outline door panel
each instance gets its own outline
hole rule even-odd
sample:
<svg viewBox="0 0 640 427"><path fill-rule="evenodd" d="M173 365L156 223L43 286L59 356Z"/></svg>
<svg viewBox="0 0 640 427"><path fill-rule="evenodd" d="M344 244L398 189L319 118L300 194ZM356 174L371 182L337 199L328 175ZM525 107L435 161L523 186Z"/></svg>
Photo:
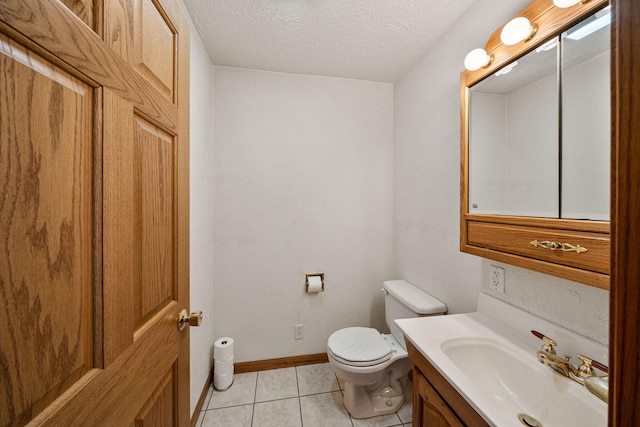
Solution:
<svg viewBox="0 0 640 427"><path fill-rule="evenodd" d="M133 153L134 117L132 105L118 96L110 90L104 90L102 112L103 116L102 163L103 197L102 216L102 300L97 299L98 304L102 303L103 322L97 324L102 326L102 341L103 361L95 367L107 367L133 343L135 324L133 295L136 272L135 256L136 252L134 231L135 227L134 215L135 193L132 187L133 177Z"/></svg>
<svg viewBox="0 0 640 427"><path fill-rule="evenodd" d="M135 427L168 427L174 425L174 421L175 413L173 409L176 403L174 389L175 391L175 385L174 366L166 374L156 390L155 390L141 412L136 418Z"/></svg>
<svg viewBox="0 0 640 427"><path fill-rule="evenodd" d="M0 393L0 420L25 419L60 395L92 367L92 187L92 89L39 56L11 42L0 34L0 130L0 166L2 184L0 192L0 319L0 383L13 393Z"/></svg>
<svg viewBox="0 0 640 427"><path fill-rule="evenodd" d="M175 73L174 69L175 59L174 55L175 49L175 31L170 21L165 17L157 4L151 0L136 0L134 19L134 28L138 31L134 31L134 66L144 77L169 99L173 101Z"/></svg>
<svg viewBox="0 0 640 427"><path fill-rule="evenodd" d="M178 13L171 4L160 5L156 0L105 0L105 40L146 80L169 100L175 102L177 51L177 33L171 17Z"/></svg>
<svg viewBox="0 0 640 427"><path fill-rule="evenodd" d="M134 233L136 264L135 272L139 273L134 281L135 323L138 327L174 298L175 271L174 266L174 202L173 198L174 188L173 170L174 160L173 152L174 146L172 136L137 115L134 119L134 173L133 188L136 195L134 209L135 226Z"/></svg>

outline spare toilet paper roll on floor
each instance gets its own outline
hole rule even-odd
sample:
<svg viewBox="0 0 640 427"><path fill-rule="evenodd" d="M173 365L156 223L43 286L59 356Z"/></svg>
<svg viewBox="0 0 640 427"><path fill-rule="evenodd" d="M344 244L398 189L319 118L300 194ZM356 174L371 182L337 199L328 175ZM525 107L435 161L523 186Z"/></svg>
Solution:
<svg viewBox="0 0 640 427"><path fill-rule="evenodd" d="M310 293L317 293L322 291L322 281L321 276L309 276L308 279L308 287L307 292Z"/></svg>
<svg viewBox="0 0 640 427"><path fill-rule="evenodd" d="M233 383L233 374L225 374L223 375L214 375L213 382L214 388L219 391L224 391L230 388Z"/></svg>
<svg viewBox="0 0 640 427"><path fill-rule="evenodd" d="M213 385L216 390L223 391L227 389L233 384L234 365L233 364L234 360L232 356L229 360L223 361L214 360L214 366Z"/></svg>
<svg viewBox="0 0 640 427"><path fill-rule="evenodd" d="M214 361L224 361L228 360L233 357L234 346L234 342L232 338L227 337L223 337L214 342Z"/></svg>
<svg viewBox="0 0 640 427"><path fill-rule="evenodd" d="M232 356L229 360L223 361L214 360L214 375L225 375L234 373L234 360Z"/></svg>
<svg viewBox="0 0 640 427"><path fill-rule="evenodd" d="M223 337L214 342L214 369L213 382L214 388L220 391L223 391L229 388L233 382L234 364L233 350L234 342L232 338L228 337Z"/></svg>

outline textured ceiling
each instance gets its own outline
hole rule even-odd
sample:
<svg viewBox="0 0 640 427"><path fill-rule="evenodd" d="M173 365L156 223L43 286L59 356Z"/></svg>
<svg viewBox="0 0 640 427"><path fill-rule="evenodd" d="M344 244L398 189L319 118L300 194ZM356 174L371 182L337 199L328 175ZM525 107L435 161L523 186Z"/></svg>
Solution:
<svg viewBox="0 0 640 427"><path fill-rule="evenodd" d="M473 0L185 0L196 26L215 65L388 82L395 82L456 19Z"/></svg>

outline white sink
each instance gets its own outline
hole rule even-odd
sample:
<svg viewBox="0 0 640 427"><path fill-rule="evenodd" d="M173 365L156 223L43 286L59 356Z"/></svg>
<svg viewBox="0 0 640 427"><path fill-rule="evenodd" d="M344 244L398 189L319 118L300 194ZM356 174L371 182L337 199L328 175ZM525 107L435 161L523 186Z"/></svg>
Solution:
<svg viewBox="0 0 640 427"><path fill-rule="evenodd" d="M444 316L397 320L396 322L407 338L427 358L491 426L522 426L519 416L523 414L536 420L544 427L607 426L607 405L591 393L583 386L539 363L535 354L542 343L534 337L521 336L518 332L511 330L482 313L473 313ZM552 337L559 342L559 354L561 341L545 330ZM596 351L591 347L585 352Z"/></svg>

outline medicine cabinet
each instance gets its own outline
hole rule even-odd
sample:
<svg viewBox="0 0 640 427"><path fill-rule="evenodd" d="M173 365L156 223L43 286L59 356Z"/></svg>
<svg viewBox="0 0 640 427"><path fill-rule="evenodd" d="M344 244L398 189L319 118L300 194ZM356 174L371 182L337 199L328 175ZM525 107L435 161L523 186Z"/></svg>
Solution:
<svg viewBox="0 0 640 427"><path fill-rule="evenodd" d="M598 287L609 289L609 219L611 162L610 15L607 0L593 0L566 8L557 8L551 0L535 0L516 16L528 19L530 26L524 40L508 46L499 39L504 27L497 30L485 45L486 63L474 71L464 71L461 75L461 251Z"/></svg>

